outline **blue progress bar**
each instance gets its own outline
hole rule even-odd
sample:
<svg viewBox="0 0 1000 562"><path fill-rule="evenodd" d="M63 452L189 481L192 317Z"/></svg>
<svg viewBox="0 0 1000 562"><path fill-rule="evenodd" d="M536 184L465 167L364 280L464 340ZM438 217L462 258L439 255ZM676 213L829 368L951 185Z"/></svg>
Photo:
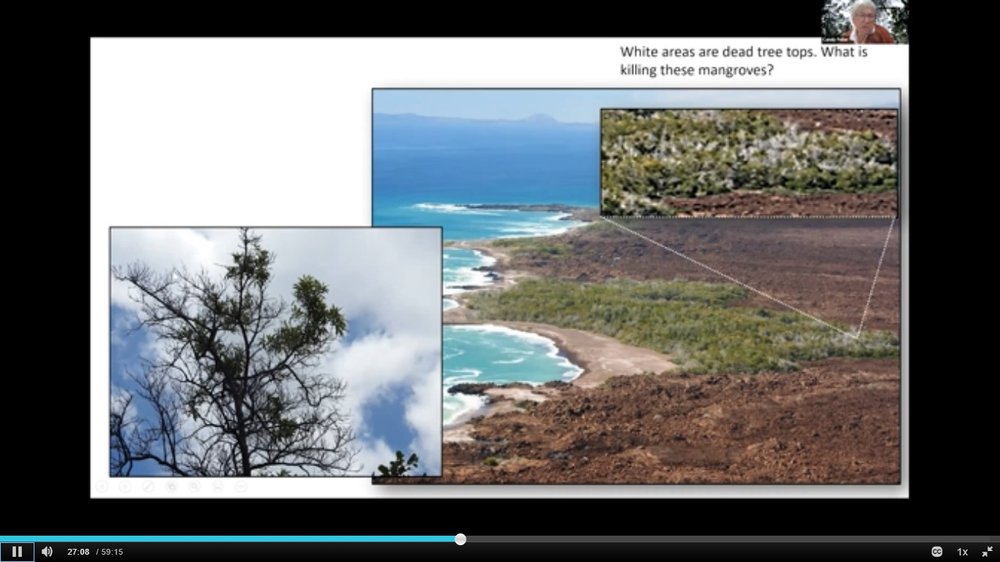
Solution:
<svg viewBox="0 0 1000 562"><path fill-rule="evenodd" d="M252 535L248 536L232 535L174 535L168 536L146 535L26 535L24 536L0 536L0 542L140 542L163 543L175 542L183 543L341 543L451 543L455 541L455 535L383 535L298 535L294 536L272 535Z"/></svg>

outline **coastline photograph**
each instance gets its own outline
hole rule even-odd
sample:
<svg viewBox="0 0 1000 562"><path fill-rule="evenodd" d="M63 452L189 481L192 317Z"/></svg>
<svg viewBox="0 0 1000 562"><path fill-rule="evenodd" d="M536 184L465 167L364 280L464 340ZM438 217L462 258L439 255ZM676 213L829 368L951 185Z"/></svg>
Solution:
<svg viewBox="0 0 1000 562"><path fill-rule="evenodd" d="M855 107L896 106L898 91L856 91L408 90L373 90L373 225L441 225L444 233L442 309L444 313L443 466L441 479L406 479L405 483L497 484L899 483L900 471L899 230L893 219L820 219L733 221L698 219L646 221L600 216L600 116L602 107L691 105L711 100L741 108L767 98L782 107L852 103Z"/></svg>

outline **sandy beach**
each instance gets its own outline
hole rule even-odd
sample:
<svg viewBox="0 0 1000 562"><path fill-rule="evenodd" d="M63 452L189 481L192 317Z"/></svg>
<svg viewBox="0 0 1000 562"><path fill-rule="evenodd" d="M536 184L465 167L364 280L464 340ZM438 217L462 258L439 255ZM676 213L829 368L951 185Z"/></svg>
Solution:
<svg viewBox="0 0 1000 562"><path fill-rule="evenodd" d="M583 373L572 381L573 385L583 388L594 388L613 376L617 376L647 373L659 373L675 370L677 366L668 355L622 343L612 338L580 330L561 328L545 324L522 322L492 322L490 323L540 335L554 341L562 354L574 364L584 369Z"/></svg>

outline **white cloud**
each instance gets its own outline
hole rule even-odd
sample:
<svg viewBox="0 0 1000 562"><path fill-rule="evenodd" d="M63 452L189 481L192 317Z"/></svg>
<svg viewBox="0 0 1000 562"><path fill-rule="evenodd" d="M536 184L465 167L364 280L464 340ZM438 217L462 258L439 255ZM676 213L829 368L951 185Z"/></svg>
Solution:
<svg viewBox="0 0 1000 562"><path fill-rule="evenodd" d="M417 337L370 334L336 351L323 369L346 381L348 385L346 405L350 410L362 444L368 449L372 437L362 430L371 424L363 418L364 406L377 401L393 387L400 385L411 387L413 392L401 406L407 423L416 435L415 441L409 444L411 452L416 452L421 460L421 471L427 470L430 475L439 474L441 447L441 397L440 344L437 337L426 335ZM387 462L391 457L383 457L382 463Z"/></svg>
<svg viewBox="0 0 1000 562"><path fill-rule="evenodd" d="M356 459L359 468L358 475L370 476L373 473L378 474L377 467L381 464L387 464L394 459L395 452L382 440L377 440L368 444L368 446L361 451Z"/></svg>
<svg viewBox="0 0 1000 562"><path fill-rule="evenodd" d="M411 450L417 451L420 458L419 473L426 472L431 475L439 475L441 470L442 407L441 403L442 397L440 376L441 364L439 359L426 370L414 384L414 393L412 398L406 405L406 417L408 424L417 431L416 439L411 443Z"/></svg>
<svg viewBox="0 0 1000 562"><path fill-rule="evenodd" d="M290 295L290 289L299 276L309 273L329 285L331 301L342 307L348 317L362 315L372 318L378 326L392 334L425 333L438 327L440 314L440 231L436 229L345 229L303 230L280 229L271 231L261 231L264 235L263 244L276 255L275 288Z"/></svg>
<svg viewBox="0 0 1000 562"><path fill-rule="evenodd" d="M254 229L262 238L261 245L275 255L270 293L291 302L292 287L300 276L310 274L329 286L328 302L340 307L348 319L363 317L373 334L352 334L351 342L339 342L320 369L349 383L345 407L350 408L362 448L358 459L365 462L364 475L393 458L389 446L366 432L367 422L362 418L365 405L378 401L391 386L406 385L415 391L399 406L416 438L410 445L421 458L420 471L439 471L441 423L440 334L441 301L440 274L440 229L295 228L279 229ZM114 267L142 261L159 273L182 267L191 272L206 271L221 278L223 265L231 261L230 254L238 249L236 229L112 229L111 262ZM124 283L112 281L111 303L132 310L138 309Z"/></svg>

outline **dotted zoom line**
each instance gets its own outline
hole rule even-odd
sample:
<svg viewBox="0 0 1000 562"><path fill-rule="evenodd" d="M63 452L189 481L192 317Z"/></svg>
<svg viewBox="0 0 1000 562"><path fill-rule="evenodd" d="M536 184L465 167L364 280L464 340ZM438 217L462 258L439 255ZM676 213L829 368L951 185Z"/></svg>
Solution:
<svg viewBox="0 0 1000 562"><path fill-rule="evenodd" d="M857 332L858 336L860 336L874 293L877 281L892 233L895 221L894 217L890 224L875 273L870 290Z"/></svg>
<svg viewBox="0 0 1000 562"><path fill-rule="evenodd" d="M802 315L822 325L854 339L860 339L861 332L868 309L871 302L878 276L886 251L895 221L895 217L892 218L870 291L869 296L862 315L861 322L856 333L850 333L799 308L760 290L721 271L688 256L629 228L619 224L607 217L602 216L601 218L614 226L673 254L708 271L778 304Z"/></svg>

